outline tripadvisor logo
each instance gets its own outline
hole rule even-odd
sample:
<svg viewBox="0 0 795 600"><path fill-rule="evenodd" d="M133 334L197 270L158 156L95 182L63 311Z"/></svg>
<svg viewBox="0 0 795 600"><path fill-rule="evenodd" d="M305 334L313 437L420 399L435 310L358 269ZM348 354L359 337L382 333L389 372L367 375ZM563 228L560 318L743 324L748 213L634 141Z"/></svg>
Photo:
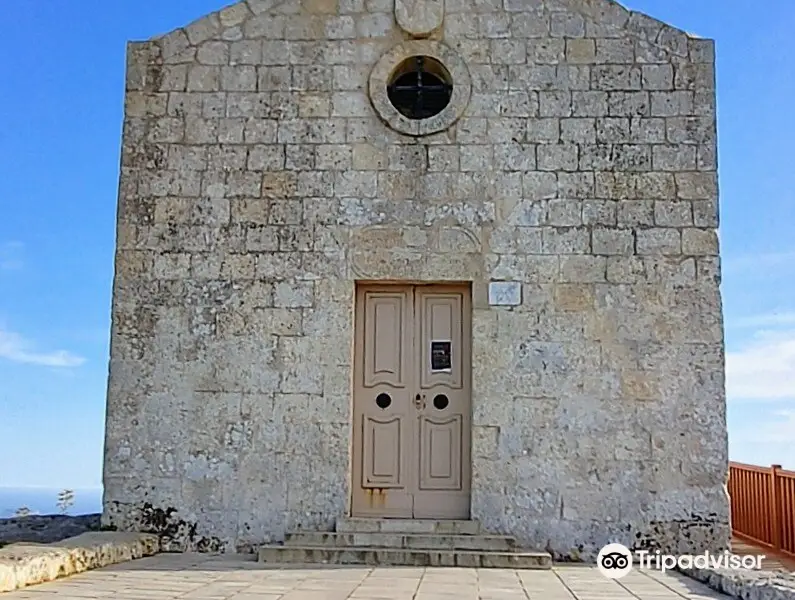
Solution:
<svg viewBox="0 0 795 600"><path fill-rule="evenodd" d="M597 557L597 568L604 576L610 579L619 579L625 576L632 570L633 560L632 554L628 548L621 544L613 543L605 546L601 549Z"/></svg>
<svg viewBox="0 0 795 600"><path fill-rule="evenodd" d="M601 549L597 557L597 569L606 577L610 579L619 579L627 575L633 568L634 561L640 569L657 570L663 573L673 569L716 569L720 568L761 570L765 555L734 555L728 552L714 554L707 551L698 555L666 555L659 552L637 551L633 554L627 547L621 544L614 543L607 545Z"/></svg>

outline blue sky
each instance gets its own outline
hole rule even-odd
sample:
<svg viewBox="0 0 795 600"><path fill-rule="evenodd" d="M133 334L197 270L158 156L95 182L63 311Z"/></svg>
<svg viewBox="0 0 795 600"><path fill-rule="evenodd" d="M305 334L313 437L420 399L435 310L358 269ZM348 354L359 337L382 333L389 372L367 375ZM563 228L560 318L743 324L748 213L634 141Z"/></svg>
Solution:
<svg viewBox="0 0 795 600"><path fill-rule="evenodd" d="M3 21L13 24L0 37L0 164L0 486L92 487L100 485L109 328L110 300L126 41L147 38L179 26L220 7L224 0L120 0L49 0L4 4ZM732 459L762 464L781 463L795 470L795 196L795 167L791 141L795 135L795 114L791 109L795 80L791 26L795 18L795 3L784 0L630 0L626 4L695 34L717 39L721 205L728 372L730 444Z"/></svg>

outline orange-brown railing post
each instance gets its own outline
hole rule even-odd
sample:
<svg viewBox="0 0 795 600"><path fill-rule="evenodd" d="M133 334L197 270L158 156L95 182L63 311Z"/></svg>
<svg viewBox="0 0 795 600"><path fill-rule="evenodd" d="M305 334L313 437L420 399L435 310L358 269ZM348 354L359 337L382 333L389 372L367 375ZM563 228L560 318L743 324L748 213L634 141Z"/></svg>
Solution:
<svg viewBox="0 0 795 600"><path fill-rule="evenodd" d="M781 535L782 525L780 499L779 484L779 475L778 471L782 469L782 466L773 464L770 469L770 510L771 540L774 551L781 551Z"/></svg>

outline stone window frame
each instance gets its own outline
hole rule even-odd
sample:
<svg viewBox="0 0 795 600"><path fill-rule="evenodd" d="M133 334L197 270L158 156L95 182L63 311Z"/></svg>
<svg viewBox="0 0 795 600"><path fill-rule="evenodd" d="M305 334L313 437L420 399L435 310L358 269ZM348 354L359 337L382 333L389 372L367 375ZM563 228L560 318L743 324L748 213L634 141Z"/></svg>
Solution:
<svg viewBox="0 0 795 600"><path fill-rule="evenodd" d="M401 43L391 49L379 59L372 71L369 80L369 92L371 103L382 120L391 128L401 133L417 137L430 135L447 129L462 117L469 103L471 95L471 76L463 58L451 48L442 42L429 40L410 40ZM452 91L449 103L441 112L429 118L418 120L409 119L403 115L393 106L388 97L387 88L391 75L402 62L417 55L428 56L440 62L450 74L452 85Z"/></svg>

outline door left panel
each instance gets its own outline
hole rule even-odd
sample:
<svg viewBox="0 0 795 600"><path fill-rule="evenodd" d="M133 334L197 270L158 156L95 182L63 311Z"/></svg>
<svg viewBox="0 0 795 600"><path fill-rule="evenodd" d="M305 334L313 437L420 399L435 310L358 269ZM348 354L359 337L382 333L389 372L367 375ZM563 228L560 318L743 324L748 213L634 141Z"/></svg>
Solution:
<svg viewBox="0 0 795 600"><path fill-rule="evenodd" d="M412 513L412 464L413 416L410 392L412 388L413 298L412 287L388 287L390 288L362 287L357 291L356 314L356 337L354 383L353 497L352 512L355 516L377 516L410 517Z"/></svg>

